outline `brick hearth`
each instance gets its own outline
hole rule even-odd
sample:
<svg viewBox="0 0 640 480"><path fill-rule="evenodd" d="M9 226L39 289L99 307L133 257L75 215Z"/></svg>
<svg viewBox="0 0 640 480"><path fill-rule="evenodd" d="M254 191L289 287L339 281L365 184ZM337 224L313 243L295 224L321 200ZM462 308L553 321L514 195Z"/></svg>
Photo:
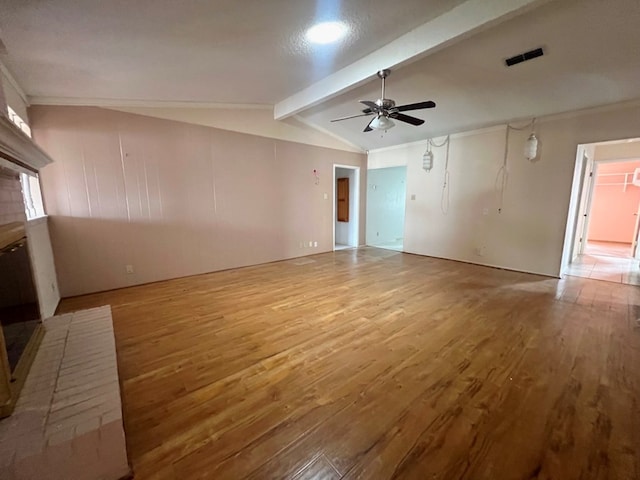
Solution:
<svg viewBox="0 0 640 480"><path fill-rule="evenodd" d="M123 424L114 335L110 308L106 306L51 318L45 322L46 332L13 414L0 422L0 479L112 479L126 477L129 473Z"/></svg>

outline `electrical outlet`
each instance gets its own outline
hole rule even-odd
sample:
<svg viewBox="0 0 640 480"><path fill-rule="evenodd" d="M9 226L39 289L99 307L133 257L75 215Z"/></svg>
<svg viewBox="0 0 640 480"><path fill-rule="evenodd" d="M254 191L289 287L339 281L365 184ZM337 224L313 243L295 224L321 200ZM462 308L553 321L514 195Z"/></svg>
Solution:
<svg viewBox="0 0 640 480"><path fill-rule="evenodd" d="M312 247L313 246L313 242L311 239L308 243L308 247Z"/></svg>
<svg viewBox="0 0 640 480"><path fill-rule="evenodd" d="M483 215L485 216L489 215L489 210L488 208L484 208L483 211Z"/></svg>
<svg viewBox="0 0 640 480"><path fill-rule="evenodd" d="M327 200L328 198L328 194L326 193L324 193L324 200Z"/></svg>
<svg viewBox="0 0 640 480"><path fill-rule="evenodd" d="M414 194L411 195L411 200L416 200L416 195Z"/></svg>
<svg viewBox="0 0 640 480"><path fill-rule="evenodd" d="M134 270L133 265L126 265L126 273L129 274L133 274L134 272Z"/></svg>
<svg viewBox="0 0 640 480"><path fill-rule="evenodd" d="M314 247L318 247L318 243L316 240L314 243Z"/></svg>

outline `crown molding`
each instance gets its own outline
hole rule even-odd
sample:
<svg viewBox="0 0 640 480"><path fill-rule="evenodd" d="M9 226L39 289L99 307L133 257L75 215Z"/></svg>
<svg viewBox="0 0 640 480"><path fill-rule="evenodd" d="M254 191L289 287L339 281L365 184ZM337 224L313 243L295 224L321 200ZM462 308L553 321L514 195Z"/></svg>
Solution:
<svg viewBox="0 0 640 480"><path fill-rule="evenodd" d="M504 130L506 126L505 123L482 128L448 134L443 134L427 137L421 140L388 146L370 150L366 153L378 153L415 146L424 145L426 149L428 139L431 139L438 142L445 139L448 135L452 139L481 134Z"/></svg>
<svg viewBox="0 0 640 480"><path fill-rule="evenodd" d="M140 108L178 108L209 109L246 110L272 110L274 105L258 104L219 103L213 102L187 101L138 100L132 99L117 99L95 98L43 96L29 96L30 105L67 106L78 106Z"/></svg>

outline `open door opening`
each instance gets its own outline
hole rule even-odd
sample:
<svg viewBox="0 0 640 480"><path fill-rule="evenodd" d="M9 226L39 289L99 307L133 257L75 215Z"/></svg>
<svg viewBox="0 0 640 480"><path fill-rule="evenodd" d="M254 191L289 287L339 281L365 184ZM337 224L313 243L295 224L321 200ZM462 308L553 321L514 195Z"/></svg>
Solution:
<svg viewBox="0 0 640 480"><path fill-rule="evenodd" d="M399 251L403 251L404 245L404 226L406 202L406 186L407 166L402 166L367 170L367 179L366 232L366 241L367 245Z"/></svg>
<svg viewBox="0 0 640 480"><path fill-rule="evenodd" d="M562 274L614 282L640 285L639 250L640 220L640 140L627 140L586 145L579 145L578 150L568 225L563 256ZM568 231L571 224L573 229Z"/></svg>
<svg viewBox="0 0 640 480"><path fill-rule="evenodd" d="M360 167L334 164L334 206L333 210L334 234L334 250L339 250L358 247L359 241L359 199Z"/></svg>

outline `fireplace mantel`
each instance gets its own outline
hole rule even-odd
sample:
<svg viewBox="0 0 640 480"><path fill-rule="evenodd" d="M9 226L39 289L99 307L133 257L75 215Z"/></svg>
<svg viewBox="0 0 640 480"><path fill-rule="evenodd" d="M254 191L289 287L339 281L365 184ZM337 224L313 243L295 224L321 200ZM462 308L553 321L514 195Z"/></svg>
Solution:
<svg viewBox="0 0 640 480"><path fill-rule="evenodd" d="M0 156L23 167L36 172L53 161L46 152L36 145L34 141L9 120L5 115L0 114Z"/></svg>

